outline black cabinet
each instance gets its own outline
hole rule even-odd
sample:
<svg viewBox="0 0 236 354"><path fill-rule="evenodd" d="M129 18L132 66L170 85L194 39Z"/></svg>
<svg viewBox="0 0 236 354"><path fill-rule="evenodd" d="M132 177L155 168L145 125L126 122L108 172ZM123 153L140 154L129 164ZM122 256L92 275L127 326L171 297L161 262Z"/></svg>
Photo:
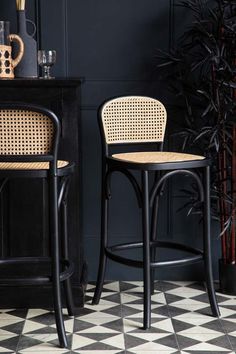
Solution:
<svg viewBox="0 0 236 354"><path fill-rule="evenodd" d="M61 121L61 141L59 153L59 158L74 161L76 165L75 173L72 179L69 196L69 226L70 254L75 266L75 272L73 278L73 285L76 305L82 305L84 300L85 276L85 268L83 256L83 242L80 230L80 213L79 208L81 195L80 167L81 163L80 150L80 95L81 79L67 79L63 78L49 80L33 79L0 80L0 101L4 102L8 101L32 103L38 104L48 108L55 112ZM42 180L31 179L27 181L23 180L11 180L1 198L1 213L0 228L1 256L11 256L48 255L48 226L47 213L42 211L42 205L45 201L45 190L46 186ZM1 307L30 306L50 306L52 297L48 287L33 288L24 287L19 291L11 287L4 287L0 293L0 301ZM0 276L7 270L0 268ZM30 270L22 269L23 273ZM11 272L17 272L13 268Z"/></svg>

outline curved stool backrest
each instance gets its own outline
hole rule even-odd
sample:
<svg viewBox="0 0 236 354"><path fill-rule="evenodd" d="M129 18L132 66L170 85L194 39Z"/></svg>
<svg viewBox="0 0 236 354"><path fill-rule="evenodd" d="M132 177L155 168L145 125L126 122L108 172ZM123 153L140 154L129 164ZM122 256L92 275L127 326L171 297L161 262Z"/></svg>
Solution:
<svg viewBox="0 0 236 354"><path fill-rule="evenodd" d="M135 143L158 142L163 142L165 132L167 116L166 110L163 104L159 101L155 99L143 96L125 96L110 100L103 104L100 110L100 114L102 122L104 136L105 138L106 144L120 144Z"/></svg>
<svg viewBox="0 0 236 354"><path fill-rule="evenodd" d="M28 155L55 155L57 152L57 147L59 139L60 124L58 119L53 112L38 106L6 104L0 104L0 155L13 155L17 156Z"/></svg>

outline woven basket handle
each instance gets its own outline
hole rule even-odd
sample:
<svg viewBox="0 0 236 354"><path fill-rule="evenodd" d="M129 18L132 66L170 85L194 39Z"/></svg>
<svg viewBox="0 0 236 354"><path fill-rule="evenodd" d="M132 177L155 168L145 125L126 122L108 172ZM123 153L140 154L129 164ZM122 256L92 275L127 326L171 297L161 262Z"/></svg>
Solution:
<svg viewBox="0 0 236 354"><path fill-rule="evenodd" d="M10 34L9 38L11 42L16 41L14 42L18 43L19 47L19 52L15 59L12 59L12 65L14 69L17 65L18 65L22 58L24 53L24 44L22 40L18 35L14 34Z"/></svg>

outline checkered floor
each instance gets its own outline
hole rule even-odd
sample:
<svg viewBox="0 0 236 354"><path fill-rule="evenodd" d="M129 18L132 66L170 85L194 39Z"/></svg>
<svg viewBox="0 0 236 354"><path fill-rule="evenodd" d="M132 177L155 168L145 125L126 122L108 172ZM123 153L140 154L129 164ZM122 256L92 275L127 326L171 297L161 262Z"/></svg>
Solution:
<svg viewBox="0 0 236 354"><path fill-rule="evenodd" d="M140 282L108 282L105 286L102 299L99 305L95 306L90 305L94 290L94 285L89 284L87 292L87 303L85 308L80 310L80 314L74 318L67 316L65 310L65 323L71 350L57 348L58 342L53 313L44 309L16 310L12 309L6 310L0 310L0 353L22 353L51 354L55 353L114 354L128 354L132 353L141 354L189 354L228 353L232 354L236 352L236 297L217 294L222 317L219 319L211 318L207 295L202 284L194 282L156 282L155 293L152 298L152 328L146 332L140 328L142 324L142 288Z"/></svg>

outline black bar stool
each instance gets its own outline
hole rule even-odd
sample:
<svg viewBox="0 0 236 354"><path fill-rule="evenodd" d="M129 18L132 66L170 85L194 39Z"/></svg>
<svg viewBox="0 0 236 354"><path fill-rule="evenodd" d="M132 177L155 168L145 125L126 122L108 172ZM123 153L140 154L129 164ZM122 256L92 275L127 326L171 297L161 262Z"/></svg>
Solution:
<svg viewBox="0 0 236 354"><path fill-rule="evenodd" d="M45 179L48 183L49 230L50 244L50 257L8 257L0 258L0 265L13 265L18 266L22 264L26 264L30 267L31 265L50 264L51 272L48 276L41 275L18 278L10 276L4 279L0 278L0 285L29 285L52 284L55 315L56 323L60 346L64 348L68 346L62 313L61 287L60 283L63 282L65 290L67 306L69 315L73 315L74 310L72 293L71 289L70 278L73 273L73 266L69 261L67 229L67 196L69 187L70 177L72 175L74 167L73 163L58 160L58 149L61 129L59 120L53 112L45 108L30 104L0 103L0 174L1 184L0 189L1 193L8 180L15 178L38 178ZM59 227L59 221L61 221L61 227ZM59 228L61 231L59 236Z"/></svg>
<svg viewBox="0 0 236 354"><path fill-rule="evenodd" d="M184 265L204 260L206 275L206 282L211 309L214 316L220 316L215 294L213 280L211 256L210 200L210 161L202 156L171 152L163 152L163 144L167 117L166 110L162 103L153 98L138 96L127 96L113 99L106 102L100 107L98 115L103 146L102 175L102 199L101 240L100 259L97 282L93 300L93 304L98 304L100 299L104 281L107 257L120 263L130 266L143 268L144 296L144 309L143 328L148 329L151 324L151 294L153 289L154 275L154 268L156 267ZM162 193L168 179L177 174L192 176L197 184L199 192L200 201L203 207L204 225L204 249L200 250L181 244L165 241L158 241L156 237L157 225L157 217L159 197ZM110 179L114 171L122 172L130 181L136 193L139 204L142 209L143 242L130 243L108 246L108 205L110 197ZM156 143L160 151L136 152L120 153L111 155L109 146L131 144ZM184 258L158 262L155 258L155 251L157 247L172 248L188 252L189 256ZM135 248L143 248L143 260L139 261L118 255L117 251ZM149 187L149 172L155 172L155 182L150 192ZM141 187L133 174L132 170L141 171ZM151 228L150 232L150 209L152 209Z"/></svg>

